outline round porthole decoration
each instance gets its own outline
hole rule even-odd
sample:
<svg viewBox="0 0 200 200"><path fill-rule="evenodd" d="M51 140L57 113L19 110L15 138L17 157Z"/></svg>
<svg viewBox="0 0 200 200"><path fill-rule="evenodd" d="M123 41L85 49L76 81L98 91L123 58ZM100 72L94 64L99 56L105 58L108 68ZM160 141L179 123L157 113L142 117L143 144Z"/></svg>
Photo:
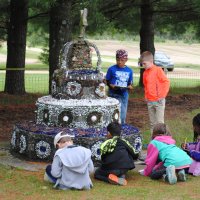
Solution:
<svg viewBox="0 0 200 200"><path fill-rule="evenodd" d="M94 112L89 113L89 115L87 117L87 124L90 126L95 125L101 122L102 114L102 113L94 111Z"/></svg>
<svg viewBox="0 0 200 200"><path fill-rule="evenodd" d="M50 156L51 150L50 144L46 142L41 140L41 142L40 140L37 144L36 142L35 149L37 157L42 158L40 159L44 159Z"/></svg>
<svg viewBox="0 0 200 200"><path fill-rule="evenodd" d="M66 92L69 96L74 97L78 96L81 92L82 91L82 87L81 84L75 81L73 82L68 82L66 86Z"/></svg>
<svg viewBox="0 0 200 200"><path fill-rule="evenodd" d="M43 112L43 121L46 123L50 122L49 121L49 110L48 109L44 109Z"/></svg>
<svg viewBox="0 0 200 200"><path fill-rule="evenodd" d="M27 146L26 137L23 135L20 136L19 149L20 147L19 153L24 153L26 149Z"/></svg>
<svg viewBox="0 0 200 200"><path fill-rule="evenodd" d="M64 111L60 113L58 117L58 119L59 125L66 126L72 123L73 119L73 116L71 112L69 111Z"/></svg>
<svg viewBox="0 0 200 200"><path fill-rule="evenodd" d="M95 143L91 146L92 157L96 160L101 160L100 147L103 142L104 141L99 141Z"/></svg>
<svg viewBox="0 0 200 200"><path fill-rule="evenodd" d="M105 97L105 84L104 83L100 83L95 89L95 93L97 96L102 98Z"/></svg>
<svg viewBox="0 0 200 200"><path fill-rule="evenodd" d="M13 150L16 146L16 132L14 131L11 138L11 147Z"/></svg>
<svg viewBox="0 0 200 200"><path fill-rule="evenodd" d="M113 121L117 121L118 123L119 119L119 110L115 110L113 113L112 117Z"/></svg>

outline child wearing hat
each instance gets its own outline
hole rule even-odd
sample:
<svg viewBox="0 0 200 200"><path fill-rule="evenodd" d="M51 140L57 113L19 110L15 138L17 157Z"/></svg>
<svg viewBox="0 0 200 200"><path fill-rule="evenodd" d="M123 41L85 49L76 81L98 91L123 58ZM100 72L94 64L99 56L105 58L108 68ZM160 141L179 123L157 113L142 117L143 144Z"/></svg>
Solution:
<svg viewBox="0 0 200 200"><path fill-rule="evenodd" d="M62 131L57 134L54 139L54 146L58 149L55 154L54 156L52 165L48 165L46 168L46 171L44 176L44 180L48 181L55 184L54 187L57 188L65 190L70 189L79 189L77 190L86 189L91 189L93 185L92 186L92 182L90 178L90 173L94 172L94 168L93 163L91 159L91 151L88 149L84 147L74 145L72 139L72 135L67 134L67 133Z"/></svg>
<svg viewBox="0 0 200 200"><path fill-rule="evenodd" d="M106 75L106 82L109 87L108 95L111 97L116 98L121 104L121 123L124 124L125 124L126 120L127 109L128 105L128 96L129 98L128 90L132 90L133 89L132 85L133 81L133 73L131 69L127 66L125 65L128 59L128 55L127 51L123 50L124 49L120 49L116 51L116 64L110 67L109 68Z"/></svg>

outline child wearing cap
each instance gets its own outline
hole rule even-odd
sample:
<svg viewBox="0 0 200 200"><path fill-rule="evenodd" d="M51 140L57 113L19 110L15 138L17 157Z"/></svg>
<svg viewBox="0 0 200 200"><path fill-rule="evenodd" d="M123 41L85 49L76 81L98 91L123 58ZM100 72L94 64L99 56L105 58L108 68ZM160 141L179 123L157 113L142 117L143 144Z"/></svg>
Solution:
<svg viewBox="0 0 200 200"><path fill-rule="evenodd" d="M72 136L64 132L60 132L55 136L54 140L54 144L56 148L58 148L54 156L52 165L49 165L46 167L46 171L44 176L44 180L48 181L55 184L54 187L57 188L65 190L70 189L76 189L80 190L83 189L91 189L93 185L92 186L92 182L90 178L90 173L94 172L94 168L93 163L91 159L91 151L88 149L84 147L74 145L72 140Z"/></svg>
<svg viewBox="0 0 200 200"><path fill-rule="evenodd" d="M110 67L109 68L106 75L106 82L109 87L108 95L111 97L118 99L121 104L121 123L124 124L125 124L126 120L127 109L128 105L128 96L129 98L128 90L132 90L133 89L132 85L133 81L133 73L131 69L127 66L125 65L128 59L128 55L127 51L123 50L124 49L120 49L116 51L116 64Z"/></svg>
<svg viewBox="0 0 200 200"><path fill-rule="evenodd" d="M120 185L126 185L127 183L125 176L128 171L134 168L135 168L134 161L138 156L138 153L130 143L124 139L123 140L120 136L121 132L121 126L118 122L113 122L108 125L107 129L108 133L107 136L108 140L107 140L101 144L100 150L101 154L101 165L95 172L94 177L99 180L111 183L111 184Z"/></svg>

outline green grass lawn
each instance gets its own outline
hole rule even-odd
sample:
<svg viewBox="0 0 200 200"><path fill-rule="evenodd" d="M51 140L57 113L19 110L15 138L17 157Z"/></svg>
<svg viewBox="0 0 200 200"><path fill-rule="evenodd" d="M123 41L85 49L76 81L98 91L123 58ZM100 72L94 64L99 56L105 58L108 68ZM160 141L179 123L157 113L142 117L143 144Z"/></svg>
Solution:
<svg viewBox="0 0 200 200"><path fill-rule="evenodd" d="M48 93L48 83L49 79L48 74L26 74L25 77L25 83L26 91L32 93ZM174 93L179 93L179 94L183 92L184 93L186 89L187 91L187 93L198 93L200 89L199 87L200 85L200 80L196 79L191 79L171 78L170 81L171 92L172 91L176 92ZM0 73L0 91L4 91L5 73ZM139 83L139 77L134 77L134 86L137 87Z"/></svg>
<svg viewBox="0 0 200 200"><path fill-rule="evenodd" d="M36 93L47 94L48 92L48 86L49 78L48 74L26 74L25 77L25 88L26 92L31 93ZM4 91L5 79L5 74L0 74L0 91Z"/></svg>
<svg viewBox="0 0 200 200"><path fill-rule="evenodd" d="M30 172L17 168L7 167L0 165L0 199L5 200L17 199L21 200L24 199L52 200L56 199L79 200L119 200L141 200L145 199L150 200L180 200L200 199L199 187L198 187L200 179L199 177L188 176L187 182L179 182L175 185L169 185L161 180L157 181L151 180L150 178L141 176L138 173L136 169L129 172L127 178L128 182L128 186L115 186L92 179L94 186L92 190L88 191L62 191L53 189L51 184L43 181L44 170L37 172ZM192 125L192 120L193 116L200 112L200 108L192 111L187 111L172 118L166 118L166 122L169 126L172 132L173 136L176 140L179 146L187 137L187 141L192 141L193 134ZM27 75L26 85L32 86L27 90L33 91L32 87L37 88L43 85L47 89L48 75L41 75L40 76L36 75ZM15 96L11 99L16 103L20 104L34 102L37 98L37 96L32 96L28 95L27 97ZM142 130L144 141L144 143L149 143L150 133L145 126ZM138 87L135 93L138 92L141 97L144 93ZM5 103L1 98L0 104L8 104L8 99L5 99ZM180 88L177 88L175 92L179 93ZM0 160L3 155L0 155ZM42 80L44 83L40 84ZM44 93L41 89L42 94ZM134 96L138 94L133 94ZM0 79L1 81L1 74Z"/></svg>
<svg viewBox="0 0 200 200"><path fill-rule="evenodd" d="M13 169L6 167L0 166L0 174L1 178L0 187L0 198L5 200L18 199L23 200L21 199L55 200L53 199L64 200L64 199L71 200L134 200L141 200L145 199L150 200L176 200L174 199L181 200L199 199L200 195L198 186L199 182L199 178L195 177L189 176L187 182L182 183L178 183L175 185L170 185L166 183L162 182L162 180L154 181L146 177L142 177L134 170L128 173L128 186L118 186L112 185L105 183L99 181L93 180L94 188L88 191L79 191L71 190L65 191L57 190L53 189L51 184L45 183L42 178L44 172L26 172L22 170Z"/></svg>
<svg viewBox="0 0 200 200"><path fill-rule="evenodd" d="M199 70L200 69L200 65L199 64L193 65L195 64L182 64L176 63L175 66L175 68L183 68L194 69Z"/></svg>
<svg viewBox="0 0 200 200"><path fill-rule="evenodd" d="M200 199L199 185L200 179L199 177L188 176L187 182L183 183L178 183L175 185L169 185L161 180L157 181L154 181L147 177L140 176L135 169L128 173L128 185L123 187L107 184L93 179L94 187L91 191L62 191L53 189L52 185L43 181L43 177L44 171L34 172L29 172L19 169L7 167L0 165L0 199L37 199L52 200L56 199L79 200L119 200L117 199L126 200L141 200L145 199L150 200L185 200ZM188 141L192 141L193 134L192 127L192 120L193 116L200 112L200 107L199 109L185 112L184 114L176 116L172 119L166 117L166 122L169 126L178 145L179 145L187 138ZM170 79L171 85L170 94L184 94L189 93L200 94L200 80L174 78ZM49 79L47 74L27 74L25 78L26 91L29 93L39 93L43 95L48 93L48 83ZM16 103L18 104L34 102L38 97L33 95L34 96L22 97L15 97L11 100L5 99L0 99L0 104L4 105L8 103L12 104ZM137 87L139 79L138 77L134 77L134 84L136 88L134 92L129 97L142 97L143 93L141 89ZM28 64L25 69L44 69L48 70L49 67L39 62L35 64ZM144 143L149 143L150 133L145 126L142 130L144 141ZM37 59L39 55L39 52L28 50L26 54L28 58ZM5 74L0 72L0 91L4 91ZM109 62L102 62L102 68L103 72L107 72L107 67L115 63ZM110 59L115 59L114 57L105 55L101 58ZM0 48L0 53L6 54L6 48ZM5 69L5 63L0 63L0 69ZM133 67L131 66L135 73L139 72L139 68ZM198 69L199 65L190 65L191 68ZM178 68L184 66L176 64Z"/></svg>
<svg viewBox="0 0 200 200"><path fill-rule="evenodd" d="M127 176L128 186L118 186L112 185L92 179L94 185L93 189L86 191L78 191L72 190L66 191L56 190L52 188L52 184L44 182L43 179L44 170L37 172L30 172L20 169L7 167L0 165L0 199L29 199L50 200L56 199L79 200L114 200L118 199L127 200L161 200L159 199L166 200L191 200L200 198L199 186L200 177L194 177L189 175L186 182L179 182L173 186L160 180L156 181L146 177L140 176L136 170L129 171ZM178 145L187 137L188 141L192 141L192 125L191 118L200 111L200 109L191 112L187 112L187 114L178 116L177 118L171 119L167 119L167 123L170 127ZM146 138L150 136L146 134Z"/></svg>

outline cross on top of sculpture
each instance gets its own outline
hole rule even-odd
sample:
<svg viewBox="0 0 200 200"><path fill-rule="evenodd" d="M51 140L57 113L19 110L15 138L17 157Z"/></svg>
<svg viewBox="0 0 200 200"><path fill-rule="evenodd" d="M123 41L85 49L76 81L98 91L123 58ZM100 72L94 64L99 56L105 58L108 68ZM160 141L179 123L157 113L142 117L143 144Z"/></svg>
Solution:
<svg viewBox="0 0 200 200"><path fill-rule="evenodd" d="M80 24L80 36L78 37L83 38L85 37L85 32L86 26L88 26L87 20L87 16L88 12L87 8L84 8L84 9L80 11L81 15Z"/></svg>

